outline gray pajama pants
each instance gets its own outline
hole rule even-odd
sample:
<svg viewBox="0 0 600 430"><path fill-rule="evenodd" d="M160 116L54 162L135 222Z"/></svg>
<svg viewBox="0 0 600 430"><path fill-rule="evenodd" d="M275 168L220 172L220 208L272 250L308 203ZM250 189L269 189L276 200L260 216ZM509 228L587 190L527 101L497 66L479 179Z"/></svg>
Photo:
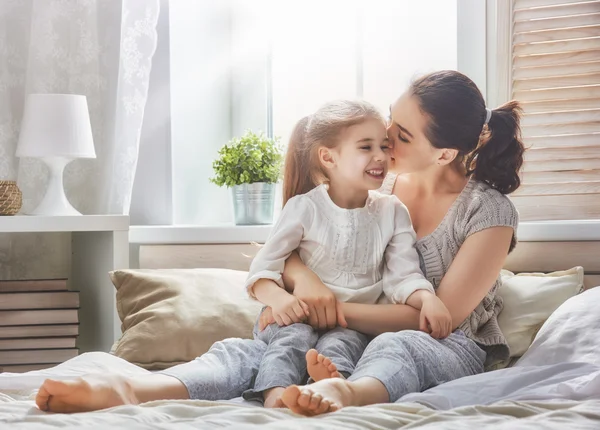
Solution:
<svg viewBox="0 0 600 430"><path fill-rule="evenodd" d="M354 372L348 379L353 381L366 377L374 378L380 381L388 391L390 402L396 402L403 396L410 393L420 392L449 381L483 372L486 353L474 341L470 339L461 331L454 332L447 339L437 340L424 332L407 330L395 333L385 333L375 338L368 346L357 364Z"/></svg>
<svg viewBox="0 0 600 430"><path fill-rule="evenodd" d="M403 331L395 333L386 333L373 339L363 353L353 372L344 369L344 364L337 364L342 371L352 373L348 380L355 380L365 377L378 379L387 389L391 402L395 402L408 393L419 392L448 381L483 372L483 366L486 354L475 342L469 339L460 331L453 333L446 339L439 341L422 332L412 331ZM207 353L191 362L173 367L162 372L178 379L186 386L191 399L212 400L226 400L238 397L254 387L256 393L260 387L256 384L267 346L262 340L228 339L212 346ZM273 383L283 386L280 381L269 381L267 377L265 386Z"/></svg>
<svg viewBox="0 0 600 430"><path fill-rule="evenodd" d="M315 348L321 353L329 357L338 367L338 371L343 372L346 376L352 373L357 362L370 341L369 337L359 332L339 327L332 330L320 333L307 324L298 323L283 327L273 323L260 333L257 322L254 329L254 336L256 340L264 342L267 346L262 358L253 387L242 394L245 400L262 399L262 392L271 388L302 384L306 383L307 377L306 353L310 348Z"/></svg>

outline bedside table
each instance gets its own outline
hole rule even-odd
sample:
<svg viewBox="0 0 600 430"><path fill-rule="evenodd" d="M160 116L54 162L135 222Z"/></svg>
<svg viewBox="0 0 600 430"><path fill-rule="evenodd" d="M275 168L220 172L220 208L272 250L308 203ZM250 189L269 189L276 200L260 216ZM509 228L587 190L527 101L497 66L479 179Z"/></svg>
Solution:
<svg viewBox="0 0 600 430"><path fill-rule="evenodd" d="M70 232L72 245L71 268L69 279L69 287L80 291L79 328L79 337L77 343L80 353L95 351L108 352L114 342L121 334L120 323L116 309L116 292L108 275L109 271L129 268L129 216L123 215L43 216L34 216L18 215L0 217L0 233L23 233Z"/></svg>

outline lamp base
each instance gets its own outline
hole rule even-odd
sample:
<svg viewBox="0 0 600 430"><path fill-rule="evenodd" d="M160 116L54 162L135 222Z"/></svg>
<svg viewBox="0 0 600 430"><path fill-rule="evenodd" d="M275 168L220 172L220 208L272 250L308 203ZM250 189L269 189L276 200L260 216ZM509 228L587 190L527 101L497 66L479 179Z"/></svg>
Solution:
<svg viewBox="0 0 600 430"><path fill-rule="evenodd" d="M69 202L64 192L63 181L63 174L65 166L73 159L61 157L50 157L41 159L46 163L50 170L50 176L48 186L45 194L42 200L36 208L26 215L41 216L81 216L82 214L73 207Z"/></svg>

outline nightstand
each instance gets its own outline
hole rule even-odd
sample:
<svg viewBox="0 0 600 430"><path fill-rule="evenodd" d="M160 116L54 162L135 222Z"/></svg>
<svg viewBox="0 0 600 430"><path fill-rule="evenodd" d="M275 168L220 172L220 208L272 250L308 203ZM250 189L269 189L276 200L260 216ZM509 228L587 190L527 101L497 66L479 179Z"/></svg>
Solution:
<svg viewBox="0 0 600 430"><path fill-rule="evenodd" d="M69 287L80 291L79 328L79 337L77 343L80 353L92 351L109 351L113 343L121 335L120 322L116 309L116 291L108 276L109 271L129 268L129 216L123 215L44 216L32 216L19 215L0 217L0 233L21 233L70 232L72 241L71 272L69 278Z"/></svg>

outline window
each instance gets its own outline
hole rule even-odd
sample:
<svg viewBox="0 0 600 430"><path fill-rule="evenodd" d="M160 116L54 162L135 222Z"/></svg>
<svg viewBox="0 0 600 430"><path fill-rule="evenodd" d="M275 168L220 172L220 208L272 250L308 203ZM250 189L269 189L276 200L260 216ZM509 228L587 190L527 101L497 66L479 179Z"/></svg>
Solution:
<svg viewBox="0 0 600 430"><path fill-rule="evenodd" d="M168 42L164 46L169 65L168 82L157 82L154 87L159 95L168 91L170 110L168 161L162 152L150 152L147 142L142 143L140 157L146 164L135 177L139 187L132 203L133 222L155 223L149 216L159 211L166 212L161 206L156 212L152 206L170 200L171 223L176 224L212 225L233 222L230 191L210 183L212 161L223 144L246 129L261 130L287 141L296 121L327 101L338 98L365 98L385 113L390 103L407 88L412 78L431 71L457 68L457 0L431 0L415 2L408 0L308 0L287 1L262 0L199 0L191 2L168 1ZM163 199L158 194L165 187L150 187L169 163L172 170L166 183L172 184L172 194ZM155 139L158 121L148 119L148 140ZM157 110L164 107L165 99L156 99ZM161 13L164 20L167 8L163 7Z"/></svg>
<svg viewBox="0 0 600 430"><path fill-rule="evenodd" d="M524 109L522 128L525 145L531 149L526 152L522 186L514 195L513 199L520 212L522 221L537 220L568 220L600 218L600 1L546 0L512 0L512 40L511 49L512 67L510 91L512 98L521 101Z"/></svg>

